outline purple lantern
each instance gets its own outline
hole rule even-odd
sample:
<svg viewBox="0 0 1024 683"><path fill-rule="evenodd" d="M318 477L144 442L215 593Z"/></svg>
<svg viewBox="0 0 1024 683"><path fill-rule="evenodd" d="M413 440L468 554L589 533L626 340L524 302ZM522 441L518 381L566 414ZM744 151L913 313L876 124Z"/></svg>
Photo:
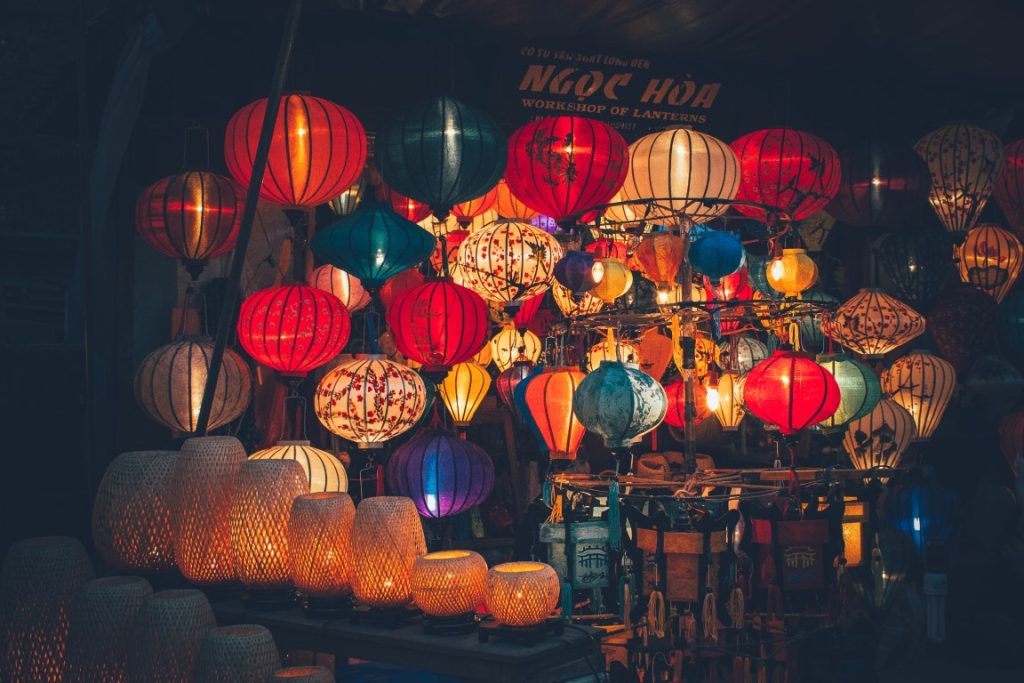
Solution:
<svg viewBox="0 0 1024 683"><path fill-rule="evenodd" d="M530 220L530 224L547 232L553 235L558 229L557 222L553 218L543 215L538 215Z"/></svg>

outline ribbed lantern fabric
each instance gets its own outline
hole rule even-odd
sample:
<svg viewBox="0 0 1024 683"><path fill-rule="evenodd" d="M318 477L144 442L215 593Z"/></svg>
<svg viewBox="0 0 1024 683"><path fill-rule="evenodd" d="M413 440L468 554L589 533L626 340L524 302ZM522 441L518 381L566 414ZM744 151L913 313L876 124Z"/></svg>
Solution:
<svg viewBox="0 0 1024 683"><path fill-rule="evenodd" d="M261 364L271 368L288 377L302 377L337 356L348 341L350 332L350 319L348 311L338 298L319 289L296 283L259 290L242 301L237 327L239 342L249 355Z"/></svg>
<svg viewBox="0 0 1024 683"><path fill-rule="evenodd" d="M416 268L409 268L387 279L380 289L379 295L381 301L386 308L390 307L400 293L406 290L420 285L426 282L424 275Z"/></svg>
<svg viewBox="0 0 1024 683"><path fill-rule="evenodd" d="M719 346L715 361L718 367L724 371L742 375L748 372L758 363L768 357L770 353L767 346L756 338L746 335L732 335Z"/></svg>
<svg viewBox="0 0 1024 683"><path fill-rule="evenodd" d="M822 331L834 341L865 357L878 358L920 336L925 330L926 325L924 317L907 305L877 289L865 288L838 308L833 315L822 323Z"/></svg>
<svg viewBox="0 0 1024 683"><path fill-rule="evenodd" d="M377 201L387 202L398 215L407 220L418 224L427 219L431 216L431 209L427 204L406 196L385 185L380 185L377 189Z"/></svg>
<svg viewBox="0 0 1024 683"><path fill-rule="evenodd" d="M426 553L426 545L421 522L414 503L409 498L393 496L378 496L362 500L358 505L351 539L353 566L353 590L357 599L373 607L399 607L411 601L411 571L416 558Z"/></svg>
<svg viewBox="0 0 1024 683"><path fill-rule="evenodd" d="M1024 140L1018 140L1007 145L1005 166L996 179L993 194L999 207L1004 215L1009 225L1019 237L1024 236Z"/></svg>
<svg viewBox="0 0 1024 683"><path fill-rule="evenodd" d="M518 360L499 374L495 380L495 386L499 397L506 407L516 413L514 402L514 393L518 385L533 373L536 368L533 362L525 358Z"/></svg>
<svg viewBox="0 0 1024 683"><path fill-rule="evenodd" d="M697 378L703 378L709 374L711 367L721 355L720 349L713 339L699 332L694 338L695 344L695 364L694 373ZM685 372L682 345L677 341L673 348L673 361L677 369L681 373Z"/></svg>
<svg viewBox="0 0 1024 683"><path fill-rule="evenodd" d="M310 207L330 201L352 185L363 171L367 155L367 142L365 130L357 118L346 109L330 101L307 95L289 94L282 96L273 132L265 174L260 191L260 197L287 207ZM225 133L225 161L231 175L244 187L248 187L267 106L265 98L250 103L234 114L228 123Z"/></svg>
<svg viewBox="0 0 1024 683"><path fill-rule="evenodd" d="M796 320L802 349L809 349L821 348L825 335L822 326L824 319L828 316L828 312L820 311L819 312L802 316ZM839 303L838 299L825 292L814 290L802 293L801 300L809 301L828 305L830 307L836 307Z"/></svg>
<svg viewBox="0 0 1024 683"><path fill-rule="evenodd" d="M236 624L212 629L202 640L195 670L194 683L251 683L264 680L282 665L272 634L266 627L254 624Z"/></svg>
<svg viewBox="0 0 1024 683"><path fill-rule="evenodd" d="M843 223L860 227L898 227L920 200L924 199L930 186L928 169L919 156L908 146L873 141L840 150L841 180L837 194L827 207L827 212Z"/></svg>
<svg viewBox="0 0 1024 683"><path fill-rule="evenodd" d="M953 246L948 233L939 228L895 232L885 237L878 252L879 262L895 293L903 300L915 307L925 310L940 292L943 286L953 275L955 268L950 256L953 252Z"/></svg>
<svg viewBox="0 0 1024 683"><path fill-rule="evenodd" d="M275 446L258 451L249 456L249 460L294 460L301 465L306 476L310 492L347 492L349 484L346 469L340 460L329 452L312 446L309 441L303 440L279 441Z"/></svg>
<svg viewBox="0 0 1024 683"><path fill-rule="evenodd" d="M739 376L725 371L720 377L717 385L718 399L718 406L714 411L723 431L737 431L742 420L745 415L745 409L743 399L743 390L745 382L745 376Z"/></svg>
<svg viewBox="0 0 1024 683"><path fill-rule="evenodd" d="M452 215L456 218L460 225L469 226L473 219L487 213L493 206L497 198L497 183L491 189L479 196L464 202L458 203L453 206L451 211Z"/></svg>
<svg viewBox="0 0 1024 683"><path fill-rule="evenodd" d="M559 582L556 572L551 566L538 562L511 562L493 566L487 574L486 585L486 604L496 621L506 626L529 626L538 624L545 620L552 611L552 606L558 602Z"/></svg>
<svg viewBox="0 0 1024 683"><path fill-rule="evenodd" d="M464 550L450 550L426 554L416 559L413 566L411 577L412 596L415 603L426 615L440 617L452 617L472 613L484 602L486 595L487 564L482 556L475 552Z"/></svg>
<svg viewBox="0 0 1024 683"><path fill-rule="evenodd" d="M490 224L474 232L459 246L457 260L460 275L464 284L488 301L500 303L521 302L549 289L553 280L555 263L561 258L562 250L556 239L547 233L527 223L501 220Z"/></svg>
<svg viewBox="0 0 1024 683"><path fill-rule="evenodd" d="M282 681L286 681L290 683L334 683L335 679L333 673L325 667L321 666L297 666L295 667L287 667L277 670L268 680L272 682Z"/></svg>
<svg viewBox="0 0 1024 683"><path fill-rule="evenodd" d="M488 391L492 382L490 375L484 368L471 361L454 365L444 378L438 385L438 391L444 405L456 426L464 427L470 424Z"/></svg>
<svg viewBox="0 0 1024 683"><path fill-rule="evenodd" d="M972 125L952 124L928 133L915 144L914 149L924 160L931 175L929 202L942 223L951 234L961 235L974 226L986 205L997 179L1005 164L1005 151L999 137L990 131Z"/></svg>
<svg viewBox="0 0 1024 683"><path fill-rule="evenodd" d="M609 206L603 211L601 225L606 228L610 226L623 229L637 226L641 223L643 218L648 212L646 206L641 202L629 203L624 197L621 188L608 202ZM630 182L630 173L628 172L624 185Z"/></svg>
<svg viewBox="0 0 1024 683"><path fill-rule="evenodd" d="M329 205L332 211L339 216L346 216L352 213L370 190L371 179L379 179L376 169L372 167L370 159L373 155L368 152L368 161L364 168L352 185L342 192L336 197L330 200ZM368 143L373 143L368 137Z"/></svg>
<svg viewBox="0 0 1024 683"><path fill-rule="evenodd" d="M1016 282L1024 262L1024 248L1019 240L1009 231L992 224L980 224L968 232L964 241L957 249L959 274L962 281L977 286L1000 303Z"/></svg>
<svg viewBox="0 0 1024 683"><path fill-rule="evenodd" d="M667 402L667 410L664 422L669 425L681 429L685 428L687 424L685 413L685 384L681 379L669 384L665 387ZM692 426L699 424L705 420L710 414L707 398L707 389L703 384L695 383L694 388L694 396L696 415Z"/></svg>
<svg viewBox="0 0 1024 683"><path fill-rule="evenodd" d="M604 237L595 240L584 247L584 250L593 254L597 258L615 258L625 262L629 259L629 243L624 239L632 239L627 235L622 235L620 239L615 239Z"/></svg>
<svg viewBox="0 0 1024 683"><path fill-rule="evenodd" d="M144 572L158 572L173 569L175 564L171 520L171 480L178 456L177 451L138 451L120 454L108 467L98 488L94 502L92 516L92 537L97 552L106 564L114 569Z"/></svg>
<svg viewBox="0 0 1024 683"><path fill-rule="evenodd" d="M601 258L596 262L602 274L600 280L590 293L606 304L610 304L628 292L633 283L633 274L622 260L614 258Z"/></svg>
<svg viewBox="0 0 1024 683"><path fill-rule="evenodd" d="M604 307L604 302L591 292L575 298L569 290L556 282L554 282L551 289L553 298L557 306L565 317L570 318L597 313Z"/></svg>
<svg viewBox="0 0 1024 683"><path fill-rule="evenodd" d="M545 371L530 378L525 388L524 398L530 418L542 437L550 458L554 459L575 460L586 429L573 412L573 399L585 375L574 367L548 367Z"/></svg>
<svg viewBox="0 0 1024 683"><path fill-rule="evenodd" d="M615 361L604 361L598 368L587 375L577 388L573 404L574 413L587 430L602 436L608 448L628 448L634 439L656 428L663 420L667 411L667 399L664 389L653 378L639 370L637 366Z"/></svg>
<svg viewBox="0 0 1024 683"><path fill-rule="evenodd" d="M471 359L487 341L489 322L486 303L476 292L443 279L428 282L399 293L387 311L386 317L396 345L403 355L423 364L426 372L437 372Z"/></svg>
<svg viewBox="0 0 1024 683"><path fill-rule="evenodd" d="M957 384L957 375L952 363L925 351L913 351L896 360L881 376L882 388L891 399L909 412L914 419L917 441L928 441L938 426L947 408Z"/></svg>
<svg viewBox="0 0 1024 683"><path fill-rule="evenodd" d="M685 247L681 237L667 233L655 233L644 238L636 248L635 257L640 263L647 278L655 282L659 289L671 289L682 261Z"/></svg>
<svg viewBox="0 0 1024 683"><path fill-rule="evenodd" d="M482 503L492 491L494 484L494 468L489 456L482 448L451 433L429 428L396 448L387 462L386 479L391 492L410 498L414 502L420 515L430 518L439 518L455 515Z"/></svg>
<svg viewBox="0 0 1024 683"><path fill-rule="evenodd" d="M778 426L782 434L791 435L830 418L840 405L840 389L834 377L825 369L803 354L792 351L776 350L771 356L754 367L746 377L743 394L746 407L753 415L766 422Z"/></svg>
<svg viewBox="0 0 1024 683"><path fill-rule="evenodd" d="M541 214L529 207L513 193L505 179L503 177L496 186L496 196L494 208L499 217L503 219L521 220L527 222Z"/></svg>
<svg viewBox="0 0 1024 683"><path fill-rule="evenodd" d="M355 515L355 508L350 495L338 492L323 492L300 495L293 500L288 523L288 540L291 576L297 591L303 596L309 598L335 598L347 595L351 592L352 559L351 536Z"/></svg>
<svg viewBox="0 0 1024 683"><path fill-rule="evenodd" d="M801 248L783 249L781 256L770 260L765 267L766 276L769 286L788 297L798 297L803 292L809 289L817 282L818 276L817 263Z"/></svg>
<svg viewBox="0 0 1024 683"><path fill-rule="evenodd" d="M371 300L370 295L362 285L359 279L344 271L329 264L325 264L313 270L308 280L309 285L318 289L329 292L337 297L347 309L349 313L353 313L367 306Z"/></svg>
<svg viewBox="0 0 1024 683"><path fill-rule="evenodd" d="M541 340L529 329L520 330L510 327L506 327L495 335L490 342L492 353L492 359L499 371L504 372L522 357L534 364L539 359L542 348Z"/></svg>
<svg viewBox="0 0 1024 683"><path fill-rule="evenodd" d="M193 589L157 591L144 600L130 638L127 680L157 683L180 683L193 680L202 640L209 631L216 627L214 614L204 593Z"/></svg>
<svg viewBox="0 0 1024 683"><path fill-rule="evenodd" d="M825 431L841 428L849 422L860 418L871 412L883 394L878 378L871 369L853 359L847 353L818 355L816 361L835 378L840 391L840 403L833 415L817 425Z"/></svg>
<svg viewBox="0 0 1024 683"><path fill-rule="evenodd" d="M744 264L744 251L743 246L738 236L730 232L714 230L705 230L690 246L688 256L694 271L703 275L716 283L724 277L736 272Z"/></svg>
<svg viewBox="0 0 1024 683"><path fill-rule="evenodd" d="M898 467L904 453L916 434L913 418L903 407L887 397L883 397L869 414L848 424L843 441L843 445L854 467L860 470Z"/></svg>
<svg viewBox="0 0 1024 683"><path fill-rule="evenodd" d="M730 143L739 160L742 175L735 199L764 204L789 213L794 220L799 220L824 209L838 191L841 177L840 161L837 153L826 141L810 133L786 128L760 130L749 133ZM736 210L748 216L764 218L766 212L758 207L735 205Z"/></svg>
<svg viewBox="0 0 1024 683"><path fill-rule="evenodd" d="M136 399L149 417L176 432L191 433L196 430L214 344L207 338L183 337L157 349L146 356L135 373L133 388ZM249 365L235 352L225 348L210 414L208 429L215 429L236 419L246 412L251 398L252 383Z"/></svg>
<svg viewBox="0 0 1024 683"><path fill-rule="evenodd" d="M67 665L63 681L67 683L103 683L125 680L130 636L143 602L153 591L146 579L135 576L110 576L90 581L79 591L71 607L70 628L67 645Z"/></svg>

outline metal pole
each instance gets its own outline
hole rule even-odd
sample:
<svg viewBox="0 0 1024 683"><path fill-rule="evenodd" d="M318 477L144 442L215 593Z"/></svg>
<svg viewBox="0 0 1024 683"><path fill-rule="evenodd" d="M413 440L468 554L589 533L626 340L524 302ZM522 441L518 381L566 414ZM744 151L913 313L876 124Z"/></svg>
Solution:
<svg viewBox="0 0 1024 683"><path fill-rule="evenodd" d="M290 0L289 7L269 94L265 115L255 156L236 247L232 260L230 273L227 281L214 349L210 362L196 433L206 435L218 377L227 340L236 320L241 276L255 217L260 188L263 180L273 132L286 79L302 8L303 0Z"/></svg>

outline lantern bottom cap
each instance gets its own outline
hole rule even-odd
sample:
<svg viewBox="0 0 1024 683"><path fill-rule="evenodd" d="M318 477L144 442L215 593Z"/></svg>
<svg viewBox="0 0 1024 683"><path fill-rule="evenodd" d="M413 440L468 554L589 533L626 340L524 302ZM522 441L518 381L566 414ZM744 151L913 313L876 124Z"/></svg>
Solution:
<svg viewBox="0 0 1024 683"><path fill-rule="evenodd" d="M740 431L738 426L733 426L725 427L727 426L722 426L721 428L723 432L736 432Z"/></svg>
<svg viewBox="0 0 1024 683"><path fill-rule="evenodd" d="M385 445L381 442L355 442L356 448L362 450L373 450L382 449Z"/></svg>
<svg viewBox="0 0 1024 683"><path fill-rule="evenodd" d="M577 456L577 451L570 452L564 451L550 451L549 454L549 458L555 460L576 460Z"/></svg>

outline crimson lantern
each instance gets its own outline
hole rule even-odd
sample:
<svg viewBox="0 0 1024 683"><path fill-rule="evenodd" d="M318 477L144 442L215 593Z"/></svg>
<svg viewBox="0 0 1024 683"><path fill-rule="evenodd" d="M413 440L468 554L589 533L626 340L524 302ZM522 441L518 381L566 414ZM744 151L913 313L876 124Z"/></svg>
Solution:
<svg viewBox="0 0 1024 683"><path fill-rule="evenodd" d="M686 428L685 403L685 384L682 380L678 380L665 387L665 391L668 402L668 407L664 422L671 426L680 429ZM694 427L712 414L707 401L707 388L699 382L694 382L694 399L696 411Z"/></svg>
<svg viewBox="0 0 1024 683"><path fill-rule="evenodd" d="M777 350L768 358L755 366L747 376L744 387L744 401L749 411L765 422L776 425L784 435L789 435L826 420L834 414L840 403L840 390L834 376L809 357L795 351Z"/></svg>
<svg viewBox="0 0 1024 683"><path fill-rule="evenodd" d="M419 223L431 215L430 207L426 204L405 196L381 183L378 187L376 192L378 200L389 204L398 215L414 223Z"/></svg>

